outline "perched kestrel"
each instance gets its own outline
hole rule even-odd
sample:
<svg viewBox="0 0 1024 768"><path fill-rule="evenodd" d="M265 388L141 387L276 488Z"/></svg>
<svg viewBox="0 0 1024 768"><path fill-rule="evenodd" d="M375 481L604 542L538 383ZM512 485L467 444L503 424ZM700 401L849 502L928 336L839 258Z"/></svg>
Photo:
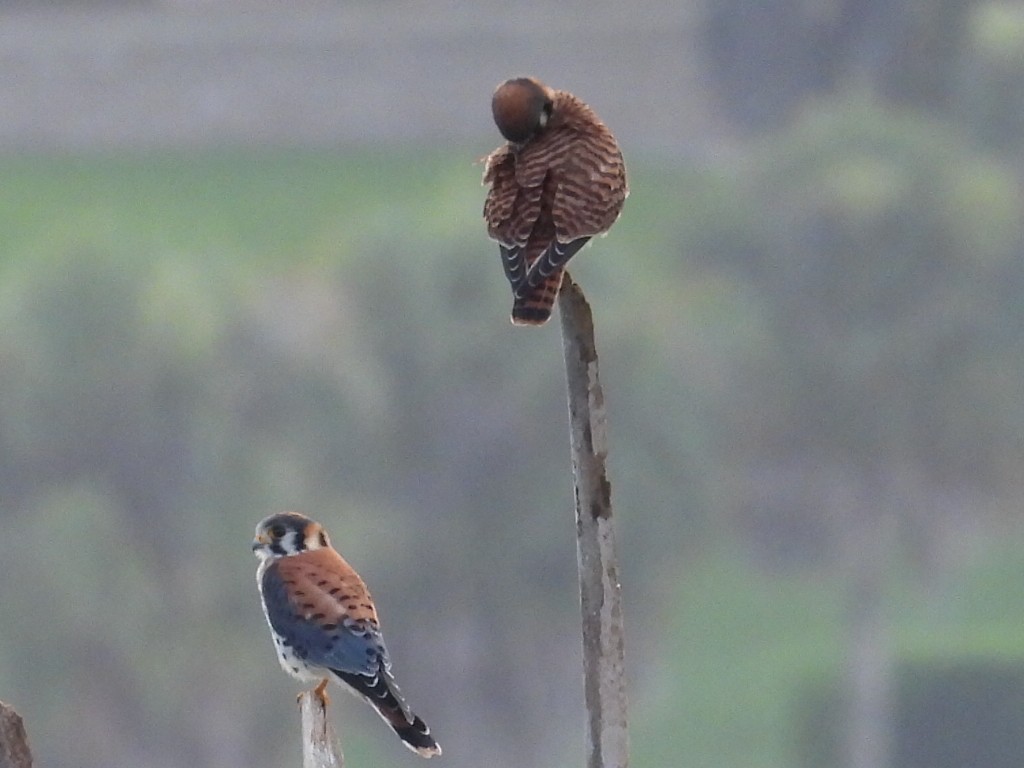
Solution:
<svg viewBox="0 0 1024 768"><path fill-rule="evenodd" d="M252 548L261 561L256 574L265 616L270 627L280 664L291 676L304 681L320 681L320 692L330 679L368 702L409 748L427 759L442 752L425 723L410 711L395 684L373 601L362 579L332 546L322 525L300 514L288 512L269 516L257 526Z"/></svg>
<svg viewBox="0 0 1024 768"><path fill-rule="evenodd" d="M624 162L615 137L588 106L567 91L553 90L532 77L507 80L496 89L491 102L495 124L508 142L487 156L483 182L490 185L483 210L489 236L498 241L504 268L514 296L512 323L542 326L548 319L561 284L566 263L591 237L607 232L618 217L628 193Z"/></svg>

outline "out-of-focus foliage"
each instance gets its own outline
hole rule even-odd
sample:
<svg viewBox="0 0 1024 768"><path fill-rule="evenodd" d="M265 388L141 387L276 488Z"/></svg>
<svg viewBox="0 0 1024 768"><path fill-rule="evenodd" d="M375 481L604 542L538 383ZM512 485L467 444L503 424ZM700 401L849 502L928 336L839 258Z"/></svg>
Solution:
<svg viewBox="0 0 1024 768"><path fill-rule="evenodd" d="M1020 97L1012 84L1020 65L1020 3L985 0L937 0L927 3L874 0L837 0L833 2L808 2L804 0L766 0L756 3L727 0L707 4L702 44L717 94L733 120L751 131L760 132L790 123L807 100L853 88L869 89L891 102L946 117L955 112L954 105L963 100L968 109L961 119L993 127L1001 137L1010 137L1006 116L1018 123Z"/></svg>
<svg viewBox="0 0 1024 768"><path fill-rule="evenodd" d="M582 725L571 495L558 327L512 329L509 290L479 217L482 193L472 151L405 150L203 151L0 157L0 605L0 694L25 714L41 765L264 766L291 764L298 753L293 684L277 667L258 606L249 538L256 520L291 507L320 518L375 592L402 688L439 737L451 766L577 764ZM611 478L622 542L636 766L791 766L796 758L802 690L835 682L846 652L841 508L899 519L883 585L896 656L913 661L974 654L1016 663L1023 657L1019 503L1024 364L1019 81L1020 8L1015 3L709 3L710 72L736 121L760 134L697 163L630 153L631 195L622 220L571 264L593 305L609 413ZM334 711L353 766L409 758L366 707L339 697Z"/></svg>
<svg viewBox="0 0 1024 768"><path fill-rule="evenodd" d="M845 663L826 683L841 690L843 731L831 758L845 765L896 766L910 728L903 729L892 673L906 651L890 638L893 613L885 586L902 570L913 565L925 600L947 600L948 579L972 554L971 541L1016 520L1024 413L1016 391L1023 374L1021 290L1024 286L1019 149L1019 4L986 2L888 3L853 0L839 3L773 3L774 12L734 3L708 7L706 42L709 62L722 102L742 124L763 134L750 156L749 185L755 246L721 261L753 290L764 333L759 351L740 362L743 373L732 378L738 407L729 420L736 436L747 487L732 507L749 551L774 568L812 563L844 578ZM1012 738L998 749L1014 752ZM927 721L942 715L920 712Z"/></svg>
<svg viewBox="0 0 1024 768"><path fill-rule="evenodd" d="M44 739L37 749L56 764L133 759L140 765L275 764L294 755L293 685L276 668L257 606L248 541L254 521L271 510L294 506L324 519L378 595L399 673L411 698L461 760L544 762L549 754L572 753L579 705L571 507L557 326L527 332L507 325L508 296L493 248L479 234L477 168L445 156L425 156L410 178L406 157L288 154L80 161L70 189L64 162L7 160L7 175L52 202L7 231L13 249L3 270L0 423L5 519L3 566L22 576L2 583L4 605L24 619L7 629L0 679L43 722L76 723L71 741ZM778 445L773 418L797 424L807 402L774 394L793 372L766 365L798 354L789 347L785 287L807 279L786 247L814 206L871 221L880 214L828 170L828 159L850 145L833 131L862 135L860 152L901 180L894 189L925 188L941 197L976 184L1016 190L1003 174L969 162L933 169L927 147L897 138L911 126L869 113L862 129L824 113L786 151L768 152L747 184L726 173L634 169L631 211L610 236L586 250L574 268L594 304L612 427L613 488L621 515L640 759L673 749L679 729L651 728L699 689L707 706L747 712L752 734L773 734L784 760L789 672L768 666L765 686L724 684L720 665L683 672L706 655L758 658L765 639L730 623L758 621L730 578L701 579L692 568L729 569L716 546L730 507L746 496L755 448ZM800 597L748 598L775 612L794 600L786 632L802 638L798 657L827 667L831 653L814 638L837 635L836 617L799 605L829 599L811 590ZM343 730L352 757L392 747L370 714L342 700ZM991 238L975 257L1003 266L1014 232L965 217L961 228L934 239ZM688 749L718 756L740 721L726 717L718 739L698 728ZM813 328L832 333L829 302L801 288ZM677 592L680 578L707 592L705 609ZM755 540L765 546L790 532L764 520ZM734 698L743 690L780 700L777 708ZM888 344L889 333L867 319L860 333ZM754 201L762 183L778 193L767 207ZM809 184L821 190L803 205L792 200ZM292 236L270 226L283 207ZM79 221L78 235L60 233L63 219ZM439 191L425 207L416 201L427 186ZM846 341L833 348L844 366ZM798 144L819 160L801 160Z"/></svg>
<svg viewBox="0 0 1024 768"><path fill-rule="evenodd" d="M905 768L953 768L978 762L993 768L1016 768L1024 737L1021 719L1024 711L1024 671L1020 664L999 659L949 659L903 662L894 673L895 702L894 763ZM806 745L799 764L808 768L837 763L846 711L842 701L842 691L833 686L824 685L808 689L801 703L805 713L806 731L801 740Z"/></svg>
<svg viewBox="0 0 1024 768"><path fill-rule="evenodd" d="M1020 188L1015 175L961 142L931 119L884 112L868 104L826 104L809 114L786 138L765 147L763 170L752 179L758 199L765 201L758 217L763 239L757 253L735 265L763 295L769 339L750 377L772 384L752 389L744 376L741 397L751 398L738 424L776 446L769 460L758 443L750 444L758 458L785 467L797 462L825 471L841 467L878 478L907 472L937 495L980 493L983 497L1011 487L1019 471L1017 450L1024 417L1019 398L1005 385L1021 372L1024 270L1021 260ZM820 524L821 489L810 486L803 502L808 530ZM794 502L794 488L787 483L784 505Z"/></svg>
<svg viewBox="0 0 1024 768"><path fill-rule="evenodd" d="M679 565L682 576L670 585L660 581L655 593L672 608L659 615L655 643L632 646L634 658L643 650L653 669L634 684L633 761L642 766L676 765L683 756L705 766L717 760L730 765L793 766L809 748L822 748L822 734L801 734L803 729L834 713L807 710L809 694L824 689L836 691L836 671L845 665L843 603L848 584L838 572L822 572L813 580L789 573L766 579L764 569L727 546L709 545L708 551ZM919 581L905 571L889 582L888 595L900 657L908 664L938 667L952 659L990 659L994 665L1019 665L1021 611L1016 604L1024 595L1024 562L1017 541L987 549L985 558L975 558L933 599L922 599Z"/></svg>
<svg viewBox="0 0 1024 768"><path fill-rule="evenodd" d="M3 563L26 578L3 582L4 604L27 619L12 630L10 667L0 662L0 679L17 692L51 694L29 706L65 723L89 700L88 738L39 744L40 756L65 764L135 755L140 764L274 764L294 749L288 679L276 669L255 594L248 542L253 524L268 511L295 506L323 519L378 593L399 674L413 700L463 759L500 760L503 753L534 761L576 746L563 733L578 724L573 536L558 324L531 333L508 325L509 298L496 251L479 226L479 169L459 158L283 153L75 160L6 159L6 176L45 204L10 225L0 307L0 464L6 520ZM654 270L643 281L663 292L682 278L661 233L650 237L643 215L581 257L578 275L602 309L609 397L637 423L616 436L623 514L636 520L625 546L652 568L675 557L682 532L698 533L706 485L698 466L708 426L701 418L679 433L665 414L682 419L699 386L686 380L687 347L651 367L648 357L680 336L687 305L643 301L647 288L627 278L644 249ZM360 713L367 727L345 735L355 750L386 735ZM640 169L638 199L662 200L670 175L655 175L647 192ZM680 471L691 463L690 491L678 492ZM695 204L711 209L694 174ZM551 723L550 707L567 713L564 722ZM247 711L266 689L268 705ZM643 316L630 312L631 303L650 307ZM36 642L53 624L65 629ZM49 605L58 617L32 609Z"/></svg>
<svg viewBox="0 0 1024 768"><path fill-rule="evenodd" d="M969 19L968 34L963 46L963 64L959 70L955 90L954 115L982 142L1011 156L1020 157L1024 132L1024 99L1018 86L1024 73L1024 7L1014 2L987 2L975 7Z"/></svg>

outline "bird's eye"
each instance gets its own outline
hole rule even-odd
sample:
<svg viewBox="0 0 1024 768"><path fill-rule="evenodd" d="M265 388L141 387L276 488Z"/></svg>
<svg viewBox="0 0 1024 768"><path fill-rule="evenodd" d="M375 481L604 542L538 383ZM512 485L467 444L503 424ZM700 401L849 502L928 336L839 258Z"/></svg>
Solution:
<svg viewBox="0 0 1024 768"><path fill-rule="evenodd" d="M281 539L286 535L287 531L285 526L281 524L276 524L270 527L270 532L271 536L275 539Z"/></svg>

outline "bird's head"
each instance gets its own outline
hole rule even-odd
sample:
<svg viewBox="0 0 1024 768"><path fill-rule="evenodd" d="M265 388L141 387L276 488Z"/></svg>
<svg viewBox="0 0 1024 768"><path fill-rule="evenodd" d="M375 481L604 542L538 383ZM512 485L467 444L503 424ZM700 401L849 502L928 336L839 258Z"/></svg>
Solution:
<svg viewBox="0 0 1024 768"><path fill-rule="evenodd" d="M284 512L267 517L257 525L252 546L253 552L262 560L275 559L330 546L330 542L326 532L320 524L303 515L293 512Z"/></svg>
<svg viewBox="0 0 1024 768"><path fill-rule="evenodd" d="M497 87L492 98L492 111L495 123L503 136L509 141L516 144L525 143L546 127L551 117L554 106L553 91L535 78L521 77L508 80Z"/></svg>

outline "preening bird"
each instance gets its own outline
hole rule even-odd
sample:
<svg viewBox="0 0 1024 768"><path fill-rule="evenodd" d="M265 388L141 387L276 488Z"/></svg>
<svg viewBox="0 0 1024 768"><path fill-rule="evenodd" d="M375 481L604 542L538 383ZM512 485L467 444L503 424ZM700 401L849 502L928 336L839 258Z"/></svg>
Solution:
<svg viewBox="0 0 1024 768"><path fill-rule="evenodd" d="M320 694L330 679L369 703L409 749L426 758L442 754L425 723L410 711L395 683L374 603L362 579L331 545L325 529L318 523L298 513L288 512L270 516L257 525L252 548L260 561L256 575L264 613L272 635L279 662L286 672L302 681L319 681L317 689Z"/></svg>
<svg viewBox="0 0 1024 768"><path fill-rule="evenodd" d="M607 232L620 214L628 192L624 160L614 135L588 106L569 92L551 89L534 78L519 77L500 84L492 97L492 113L498 129L508 142L487 156L483 183L489 186L483 212L489 236L498 241L503 265L514 296L511 319L514 324L541 325L547 321L561 285L565 265L591 237Z"/></svg>

